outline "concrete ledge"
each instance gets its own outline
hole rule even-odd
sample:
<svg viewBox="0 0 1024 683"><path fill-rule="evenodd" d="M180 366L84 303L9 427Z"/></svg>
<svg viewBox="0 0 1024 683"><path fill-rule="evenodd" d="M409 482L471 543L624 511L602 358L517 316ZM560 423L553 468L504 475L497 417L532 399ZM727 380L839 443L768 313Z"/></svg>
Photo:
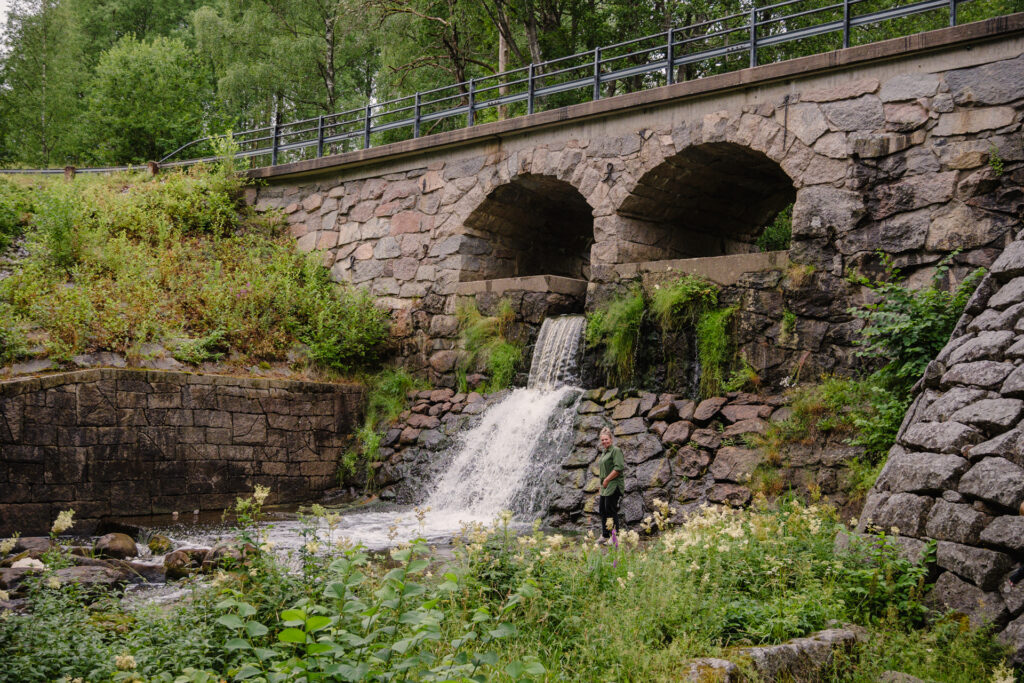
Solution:
<svg viewBox="0 0 1024 683"><path fill-rule="evenodd" d="M1024 12L961 25L740 70L533 114L341 154L250 170L246 174L252 178L282 178L327 172L410 156L426 151L467 145L485 141L500 142L502 137L531 132L537 129L571 124L584 119L609 116L641 108L661 105L736 90L759 87L768 84L918 55L943 49L999 39L1024 32Z"/></svg>
<svg viewBox="0 0 1024 683"><path fill-rule="evenodd" d="M487 292L497 294L513 291L539 292L554 293L581 297L585 295L588 282L584 280L551 275L537 275L531 276L462 282L456 285L456 295L469 296Z"/></svg>
<svg viewBox="0 0 1024 683"><path fill-rule="evenodd" d="M629 279L639 275L665 273L671 272L701 276L721 286L728 286L736 283L744 273L784 269L789 266L788 251L739 254L707 257L619 264L613 267L620 278Z"/></svg>

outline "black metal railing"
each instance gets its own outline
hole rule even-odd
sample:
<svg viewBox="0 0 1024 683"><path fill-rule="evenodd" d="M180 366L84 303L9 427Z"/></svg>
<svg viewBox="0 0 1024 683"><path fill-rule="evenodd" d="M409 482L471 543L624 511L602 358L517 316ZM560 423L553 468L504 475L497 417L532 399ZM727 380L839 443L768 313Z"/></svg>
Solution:
<svg viewBox="0 0 1024 683"><path fill-rule="evenodd" d="M900 0L847 0L821 5L829 0L785 0L781 2L698 23L568 56L336 113L231 133L237 158L270 165L370 147L447 130L475 126L483 118L493 120L531 114L543 106L551 108L659 86L702 75L686 71L704 63L704 73L719 73L794 57L778 46L819 37L825 38L805 55L850 46L857 28L868 32L859 38L861 43L893 37L869 32L885 23L933 12L930 25L897 29L896 36L936 28L941 24L957 25L958 7L972 0L923 0L902 5ZM217 159L214 146L228 136L214 135L191 141L159 159L160 167L180 167ZM127 170L129 166L103 169L78 169L78 172ZM64 172L58 168L51 171L26 170L1 172Z"/></svg>

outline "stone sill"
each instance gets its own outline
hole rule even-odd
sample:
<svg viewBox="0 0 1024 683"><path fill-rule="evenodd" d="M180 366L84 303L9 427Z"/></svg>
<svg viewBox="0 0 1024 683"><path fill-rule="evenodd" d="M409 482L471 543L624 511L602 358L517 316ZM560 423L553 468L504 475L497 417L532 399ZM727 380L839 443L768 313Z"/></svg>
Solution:
<svg viewBox="0 0 1024 683"><path fill-rule="evenodd" d="M536 275L528 276L456 283L456 294L463 296L470 296L482 293L489 293L500 294L513 291L540 292L561 294L580 297L585 296L588 282L584 280L551 275Z"/></svg>
<svg viewBox="0 0 1024 683"><path fill-rule="evenodd" d="M722 286L734 285L745 273L785 269L789 266L788 251L773 251L719 256L619 264L613 267L620 278L628 279L645 274L656 274L673 272L700 276Z"/></svg>

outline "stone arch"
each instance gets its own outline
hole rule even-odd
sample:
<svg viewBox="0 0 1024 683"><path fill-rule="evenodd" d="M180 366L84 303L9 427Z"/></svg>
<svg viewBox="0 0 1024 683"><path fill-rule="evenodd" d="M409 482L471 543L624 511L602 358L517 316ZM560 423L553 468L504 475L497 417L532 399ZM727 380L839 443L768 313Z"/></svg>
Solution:
<svg viewBox="0 0 1024 683"><path fill-rule="evenodd" d="M582 279L590 279L590 248L593 241L593 220L591 208L581 193L570 183L548 175L522 174L494 188L463 222L463 233L458 252L462 257L459 281L468 281L536 275L554 275Z"/></svg>
<svg viewBox="0 0 1024 683"><path fill-rule="evenodd" d="M734 142L708 142L687 147L665 159L642 175L617 208L615 218L620 245L618 262L630 262L724 255L756 251L755 242L761 230L782 210L796 200L796 189L791 178L777 162L764 153Z"/></svg>

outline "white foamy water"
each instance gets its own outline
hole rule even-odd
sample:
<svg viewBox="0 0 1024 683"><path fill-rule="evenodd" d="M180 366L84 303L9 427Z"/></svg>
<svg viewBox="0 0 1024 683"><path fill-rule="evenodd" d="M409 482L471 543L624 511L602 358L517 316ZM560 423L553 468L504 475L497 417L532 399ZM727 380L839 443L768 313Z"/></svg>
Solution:
<svg viewBox="0 0 1024 683"><path fill-rule="evenodd" d="M585 316L563 316L545 319L539 332L529 376L528 387L536 389L553 389L568 384L572 384L577 379L574 375L578 366L578 356L586 322Z"/></svg>

